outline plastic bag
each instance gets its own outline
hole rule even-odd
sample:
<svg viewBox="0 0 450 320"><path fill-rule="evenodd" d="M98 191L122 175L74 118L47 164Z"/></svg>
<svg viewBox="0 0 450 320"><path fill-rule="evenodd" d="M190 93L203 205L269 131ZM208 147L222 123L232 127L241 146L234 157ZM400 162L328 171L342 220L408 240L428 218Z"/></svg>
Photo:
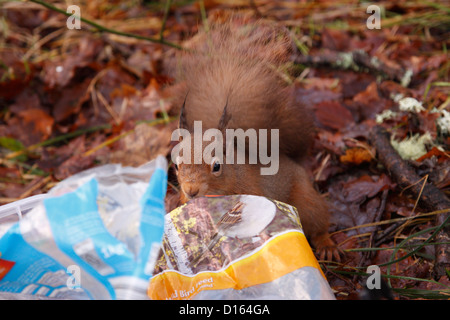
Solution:
<svg viewBox="0 0 450 320"><path fill-rule="evenodd" d="M208 197L195 199L169 213L166 217L162 251L155 268L154 275L151 279L148 294L151 299L174 299L178 300L191 299L235 299L239 300L252 299L331 299L335 298L303 233L296 209L289 205L262 197L243 195Z"/></svg>
<svg viewBox="0 0 450 320"><path fill-rule="evenodd" d="M138 168L107 165L84 171L61 182L45 196L39 199L19 222L4 221L0 226L0 297L19 299L37 298L44 299L135 299L147 298L147 287L159 252L164 229L164 218L165 214L164 201L167 185L167 163L164 157L160 157ZM10 214L13 210L18 211L17 203L0 209L0 217Z"/></svg>

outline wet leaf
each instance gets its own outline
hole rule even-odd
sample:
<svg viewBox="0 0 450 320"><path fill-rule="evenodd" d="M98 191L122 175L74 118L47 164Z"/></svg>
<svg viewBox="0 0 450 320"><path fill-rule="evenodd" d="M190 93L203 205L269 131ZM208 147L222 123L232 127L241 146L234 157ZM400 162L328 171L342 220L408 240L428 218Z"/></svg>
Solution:
<svg viewBox="0 0 450 320"><path fill-rule="evenodd" d="M364 175L358 178L349 181L342 184L342 200L349 203L359 203L363 200L367 198L371 198L384 189L388 189L394 185L386 174L382 174L379 176L374 176Z"/></svg>
<svg viewBox="0 0 450 320"><path fill-rule="evenodd" d="M18 116L23 119L24 123L33 123L34 128L33 133L39 135L41 141L45 140L51 135L54 122L54 119L44 111L40 109L27 109L29 110L24 110L18 113Z"/></svg>
<svg viewBox="0 0 450 320"><path fill-rule="evenodd" d="M341 129L348 126L354 122L351 112L338 102L332 101L325 101L315 105L315 116L320 125L326 128L337 129Z"/></svg>
<svg viewBox="0 0 450 320"><path fill-rule="evenodd" d="M364 162L368 162L372 161L373 157L373 155L369 150L362 148L349 148L351 149L347 149L344 155L340 156L340 161L344 163L352 163L356 165L358 165Z"/></svg>

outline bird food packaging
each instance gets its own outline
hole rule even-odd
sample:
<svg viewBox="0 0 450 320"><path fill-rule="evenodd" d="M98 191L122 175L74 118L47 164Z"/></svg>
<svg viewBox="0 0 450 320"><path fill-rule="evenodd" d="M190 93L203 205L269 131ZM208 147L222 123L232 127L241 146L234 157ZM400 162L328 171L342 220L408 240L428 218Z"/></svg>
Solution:
<svg viewBox="0 0 450 320"><path fill-rule="evenodd" d="M159 253L164 229L164 201L167 185L167 160L160 156L154 160L137 168L111 164L90 169L75 175L59 183L29 209L29 200L0 207L0 299L147 299L147 287ZM24 207L28 210L17 222L11 221L11 210L20 216Z"/></svg>
<svg viewBox="0 0 450 320"><path fill-rule="evenodd" d="M170 212L166 217L162 248L148 290L148 298L175 300L200 299L240 300L253 299L335 299L302 230L296 208L280 202L257 196L245 195L206 197L194 199Z"/></svg>

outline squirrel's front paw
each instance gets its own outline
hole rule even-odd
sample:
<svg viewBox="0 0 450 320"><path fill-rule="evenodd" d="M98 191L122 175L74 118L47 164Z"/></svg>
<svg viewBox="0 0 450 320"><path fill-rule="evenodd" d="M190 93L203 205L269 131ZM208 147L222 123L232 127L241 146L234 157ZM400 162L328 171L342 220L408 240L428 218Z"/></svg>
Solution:
<svg viewBox="0 0 450 320"><path fill-rule="evenodd" d="M314 237L312 240L312 242L316 250L316 256L321 260L335 261L340 262L342 257L344 253L336 244L330 237L328 233L323 235Z"/></svg>

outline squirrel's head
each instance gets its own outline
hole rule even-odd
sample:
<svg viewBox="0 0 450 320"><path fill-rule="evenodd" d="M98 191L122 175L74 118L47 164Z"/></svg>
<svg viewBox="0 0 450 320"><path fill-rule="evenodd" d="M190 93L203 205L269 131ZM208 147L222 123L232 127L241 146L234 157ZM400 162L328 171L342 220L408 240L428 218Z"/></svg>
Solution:
<svg viewBox="0 0 450 320"><path fill-rule="evenodd" d="M224 162L223 157L219 157L215 154L215 150L206 150L206 148L211 148L211 142L206 142L194 136L192 127L188 125L186 118L186 111L185 107L187 94L180 112L179 128L187 130L190 134L188 139L183 139L179 144L179 150L192 153L187 155L190 159L189 163L184 162L179 156L174 159L174 162L181 193L181 200L184 203L193 198L208 195L217 195L226 194L226 190L225 186L230 186L233 182L233 177L231 165L227 166ZM231 117L227 112L228 101L225 106L218 126L218 130L223 133L224 132ZM219 147L225 148L225 144L216 136L215 141L219 143ZM201 150L200 157L196 158L195 151Z"/></svg>
<svg viewBox="0 0 450 320"><path fill-rule="evenodd" d="M177 171L177 176L182 195L181 198L183 203L193 198L208 195L217 195L225 193L223 187L229 183L227 178L225 166L218 158L213 157L210 163L203 162L200 164L175 163L175 167Z"/></svg>

